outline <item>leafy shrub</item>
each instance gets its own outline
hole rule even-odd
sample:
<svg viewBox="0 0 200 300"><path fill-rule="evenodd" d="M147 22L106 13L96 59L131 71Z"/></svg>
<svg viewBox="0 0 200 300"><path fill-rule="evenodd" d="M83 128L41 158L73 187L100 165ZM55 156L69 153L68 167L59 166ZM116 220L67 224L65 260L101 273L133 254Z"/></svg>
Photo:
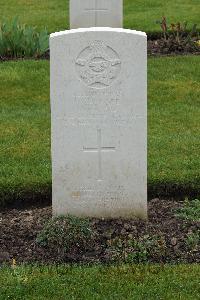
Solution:
<svg viewBox="0 0 200 300"><path fill-rule="evenodd" d="M24 25L19 24L18 19L19 18L15 18L10 24L4 20L0 26L0 56L8 58L28 58L32 57L37 58L41 57L49 48L49 38L48 34L46 30L39 32L36 31L36 28Z"/></svg>
<svg viewBox="0 0 200 300"><path fill-rule="evenodd" d="M197 232L189 232L187 235L186 239L186 243L189 249L192 250L197 250L198 252L198 246L200 246L200 230L197 230ZM200 251L200 248L199 249Z"/></svg>
<svg viewBox="0 0 200 300"><path fill-rule="evenodd" d="M158 24L160 24L163 33L163 37L159 43L162 48L163 52L183 52L200 51L199 42L199 34L197 30L197 26L198 25L194 24L192 30L188 32L187 27L187 21L182 24L179 22L168 25L166 17L163 17L161 21L157 21Z"/></svg>
<svg viewBox="0 0 200 300"><path fill-rule="evenodd" d="M197 199L190 201L186 198L185 202L184 203L184 207L177 209L176 214L177 217L188 220L196 221L200 221L200 200Z"/></svg>
<svg viewBox="0 0 200 300"><path fill-rule="evenodd" d="M53 251L57 251L59 258L63 256L67 253L75 248L80 250L85 249L91 237L92 233L90 226L89 219L83 219L72 216L60 216L54 218L47 222L42 231L38 235L36 241L39 245L47 248Z"/></svg>
<svg viewBox="0 0 200 300"><path fill-rule="evenodd" d="M156 257L158 261L162 261L163 257L165 256L166 250L166 243L163 237L157 236L151 236L147 235L142 237L136 238L132 238L124 239L118 237L114 239L109 241L109 243L107 251L112 261L118 262L135 263L144 263L149 261L152 254Z"/></svg>

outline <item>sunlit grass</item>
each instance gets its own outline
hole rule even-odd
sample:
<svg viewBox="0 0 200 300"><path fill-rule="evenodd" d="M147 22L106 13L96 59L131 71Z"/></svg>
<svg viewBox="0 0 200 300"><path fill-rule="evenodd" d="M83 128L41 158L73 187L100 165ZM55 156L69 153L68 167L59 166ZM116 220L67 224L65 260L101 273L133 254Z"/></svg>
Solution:
<svg viewBox="0 0 200 300"><path fill-rule="evenodd" d="M181 22L188 21L190 29L194 23L199 24L199 18L200 4L199 0L175 0L177 1L170 0L166 1L156 0L124 0L124 27L151 32L156 31L160 31L159 25L156 24L156 20L160 20L163 14L168 17L170 23L181 21ZM41 1L37 0L8 0L6 1L0 1L0 21L4 18L9 19L13 18L15 16L19 16L22 23L26 23L33 26L37 26L42 30L45 26L49 32L53 32L68 29L69 27L69 0L45 0Z"/></svg>
<svg viewBox="0 0 200 300"><path fill-rule="evenodd" d="M184 265L172 266L168 265L164 266L154 265L134 265L108 266L93 266L89 267L85 266L69 266L48 266L38 267L34 266L24 267L6 268L0 269L0 299L13 299L17 300L40 299L83 299L87 300L92 299L153 299L163 299L168 300L187 299L197 299L200 293L199 280L199 273L200 269L198 265Z"/></svg>

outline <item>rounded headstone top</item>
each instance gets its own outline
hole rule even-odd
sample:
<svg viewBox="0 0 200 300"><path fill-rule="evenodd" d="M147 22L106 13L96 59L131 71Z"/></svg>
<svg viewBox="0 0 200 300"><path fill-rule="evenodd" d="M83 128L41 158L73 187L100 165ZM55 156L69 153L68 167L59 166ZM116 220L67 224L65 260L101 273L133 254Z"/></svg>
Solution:
<svg viewBox="0 0 200 300"><path fill-rule="evenodd" d="M83 33L90 32L106 32L123 33L132 34L134 35L146 37L147 36L145 32L138 31L134 30L118 28L102 27L92 27L90 28L84 28L74 29L57 32L50 34L50 38L54 38L66 35Z"/></svg>

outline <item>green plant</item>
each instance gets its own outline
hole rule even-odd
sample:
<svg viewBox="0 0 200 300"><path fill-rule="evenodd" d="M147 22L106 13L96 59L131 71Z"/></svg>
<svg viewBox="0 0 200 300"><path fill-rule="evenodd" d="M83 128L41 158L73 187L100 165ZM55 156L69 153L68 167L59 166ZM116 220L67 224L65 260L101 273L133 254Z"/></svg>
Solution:
<svg viewBox="0 0 200 300"><path fill-rule="evenodd" d="M11 267L12 271L12 274L15 279L16 279L16 283L19 285L22 285L27 283L28 279L28 277L26 273L24 268L21 268L17 266L15 258L14 260L13 258Z"/></svg>
<svg viewBox="0 0 200 300"><path fill-rule="evenodd" d="M186 239L186 243L189 249L193 250L197 249L198 245L200 245L200 232L199 230L196 232L192 232L188 233Z"/></svg>
<svg viewBox="0 0 200 300"><path fill-rule="evenodd" d="M165 256L166 252L166 242L164 237L159 235L151 236L147 235L142 237L137 240L129 240L128 243L128 247L127 256L125 261L129 263L136 262L140 263L149 261L150 257L151 256L152 256L156 257L158 261L162 261Z"/></svg>
<svg viewBox="0 0 200 300"><path fill-rule="evenodd" d="M92 235L92 231L90 227L89 219L82 219L77 217L71 216L60 216L52 219L46 223L42 231L37 235L36 241L39 245L47 248L53 251L57 251L60 257L64 256L67 252L73 250L74 247L80 250L87 246L88 242Z"/></svg>
<svg viewBox="0 0 200 300"><path fill-rule="evenodd" d="M120 262L120 261L128 263L144 263L148 261L150 254L151 250L154 248L155 244L156 244L154 240L147 235L141 238L130 238L126 239L120 238L118 237L114 239L109 241L108 249L108 253L109 253L112 260L116 262Z"/></svg>
<svg viewBox="0 0 200 300"><path fill-rule="evenodd" d="M125 261L129 263L137 262L138 263L147 262L148 260L149 254L149 250L151 246L151 241L147 239L148 240L139 241L135 240L131 240L128 242L128 246L130 247L127 254L126 259Z"/></svg>
<svg viewBox="0 0 200 300"><path fill-rule="evenodd" d="M193 25L192 30L191 29L188 33L187 28L188 23L186 21L182 24L179 22L168 25L167 20L165 16L163 16L161 21L157 21L156 23L160 24L162 30L163 36L163 37L159 43L164 52L170 52L176 52L191 51L189 50L195 51L199 51L200 49L199 44L198 46L199 35L196 24Z"/></svg>
<svg viewBox="0 0 200 300"><path fill-rule="evenodd" d="M15 17L11 23L3 21L0 26L0 56L8 58L28 58L32 57L37 58L41 57L48 49L49 45L49 38L48 34L46 30L39 32L36 31L36 28L29 26L19 24L17 16Z"/></svg>
<svg viewBox="0 0 200 300"><path fill-rule="evenodd" d="M183 207L176 210L176 214L175 215L180 218L193 221L200 221L200 200L196 199L191 201L189 201L187 197L184 202L184 206Z"/></svg>

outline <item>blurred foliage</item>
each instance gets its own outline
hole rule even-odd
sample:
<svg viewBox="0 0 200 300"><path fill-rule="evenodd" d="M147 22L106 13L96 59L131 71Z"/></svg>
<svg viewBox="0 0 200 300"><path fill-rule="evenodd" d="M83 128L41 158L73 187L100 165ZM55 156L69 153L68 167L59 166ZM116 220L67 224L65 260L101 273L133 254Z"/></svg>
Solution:
<svg viewBox="0 0 200 300"><path fill-rule="evenodd" d="M183 207L177 210L176 216L183 219L195 221L200 221L200 200L197 199L190 201L186 197Z"/></svg>
<svg viewBox="0 0 200 300"><path fill-rule="evenodd" d="M158 21L155 23L160 24L162 30L163 36L161 40L159 43L162 48L163 52L179 52L188 51L186 52L195 51L200 51L200 48L198 44L199 38L199 33L197 29L197 24L194 24L191 30L188 30L187 25L188 27L188 22L184 22L182 25L180 22L168 24L167 20L165 16L163 16L161 21Z"/></svg>
<svg viewBox="0 0 200 300"><path fill-rule="evenodd" d="M88 242L91 237L92 231L90 227L90 224L88 219L79 218L74 216L59 216L54 218L47 222L43 229L38 235L36 241L40 246L47 247L51 251L57 252L60 257L65 257L66 253L75 247L80 251L86 247Z"/></svg>
<svg viewBox="0 0 200 300"><path fill-rule="evenodd" d="M48 34L46 30L40 31L42 32L37 32L36 28L29 26L20 24L17 17L15 17L12 22L3 21L0 26L0 56L10 58L39 58L48 50L49 46L49 38Z"/></svg>

